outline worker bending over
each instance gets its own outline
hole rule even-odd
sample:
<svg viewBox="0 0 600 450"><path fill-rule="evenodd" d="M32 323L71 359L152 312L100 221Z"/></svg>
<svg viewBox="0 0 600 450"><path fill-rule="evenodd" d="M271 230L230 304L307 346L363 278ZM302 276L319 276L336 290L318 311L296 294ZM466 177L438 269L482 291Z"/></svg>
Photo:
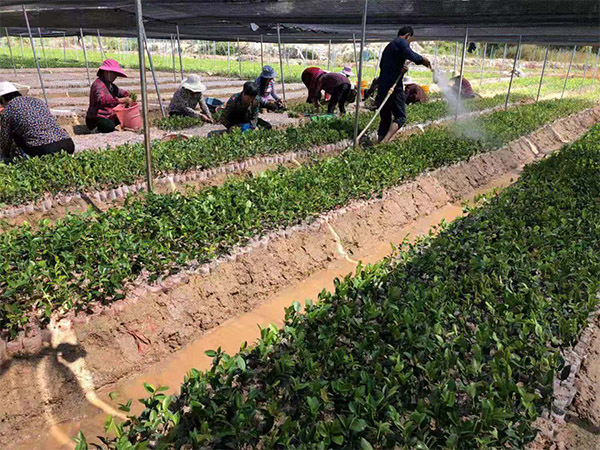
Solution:
<svg viewBox="0 0 600 450"><path fill-rule="evenodd" d="M283 101L277 93L275 89L275 85L274 81L277 75L276 71L271 66L267 65L263 67L261 74L255 81L258 87L258 95L257 97L261 108L264 108L270 111L277 111L284 108L285 106Z"/></svg>
<svg viewBox="0 0 600 450"><path fill-rule="evenodd" d="M169 116L184 116L198 118L209 123L214 123L211 112L208 107L203 94L207 90L206 86L201 80L200 76L193 74L188 76L174 94L169 105ZM195 110L199 104L201 112Z"/></svg>
<svg viewBox="0 0 600 450"><path fill-rule="evenodd" d="M356 90L352 88L347 76L340 73L326 73L319 76L317 80L311 86L311 90L309 90L309 100L315 107L318 111L321 97L321 91L324 91L331 96L328 105L328 114L333 114L335 110L336 105L338 106L341 114L346 113L345 104L353 102L356 98Z"/></svg>
<svg viewBox="0 0 600 450"><path fill-rule="evenodd" d="M381 106L389 91L394 85L398 81L390 97L380 111L380 123L378 134L379 142L389 142L406 121L406 102L403 84L401 79L406 71L405 65L408 60L431 69L431 65L428 59L414 52L409 46L415 32L411 26L405 26L400 29L396 38L386 46L381 57L378 93L376 100L377 107Z"/></svg>
<svg viewBox="0 0 600 450"><path fill-rule="evenodd" d="M424 89L414 81L412 79L410 76L405 76L403 82L404 80L404 92L406 100L406 105L418 103L423 103L428 102L428 96Z"/></svg>
<svg viewBox="0 0 600 450"><path fill-rule="evenodd" d="M57 121L44 101L38 98L21 95L17 87L10 82L0 82L0 104L3 109L0 115L0 161L9 162L22 153L32 157L46 155L64 151L70 154L74 153L74 143L66 131L58 125Z"/></svg>
<svg viewBox="0 0 600 450"><path fill-rule="evenodd" d="M259 118L259 101L257 100L258 92L258 86L253 82L249 81L244 84L242 92L233 95L227 102L222 114L221 122L230 132L237 127L241 128L242 132L254 129L258 127L268 129L273 127L266 121Z"/></svg>
<svg viewBox="0 0 600 450"><path fill-rule="evenodd" d="M317 80L319 79L319 77L326 73L328 73L317 67L309 67L302 72L301 78L303 83L308 90L309 94L307 98L306 103L312 103L310 93L315 89Z"/></svg>
<svg viewBox="0 0 600 450"><path fill-rule="evenodd" d="M90 90L90 102L86 117L86 126L91 130L95 129L101 133L112 133L120 123L113 108L120 104L131 105L133 101L126 90L120 89L113 82L119 77L127 77L127 76L116 60L106 59L98 70L97 74L97 78L93 83Z"/></svg>
<svg viewBox="0 0 600 450"><path fill-rule="evenodd" d="M471 84L463 75L462 82L462 87L460 90L460 95L462 99L468 99L473 98L477 95L473 91ZM460 74L455 71L452 75L451 82L452 82L451 86L450 86L454 95L458 96L458 94L460 83Z"/></svg>

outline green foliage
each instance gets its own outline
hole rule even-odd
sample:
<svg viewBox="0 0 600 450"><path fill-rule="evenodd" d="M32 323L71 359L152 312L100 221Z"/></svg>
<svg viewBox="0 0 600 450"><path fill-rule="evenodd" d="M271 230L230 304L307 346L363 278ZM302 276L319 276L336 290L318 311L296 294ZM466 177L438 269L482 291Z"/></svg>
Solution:
<svg viewBox="0 0 600 450"><path fill-rule="evenodd" d="M182 116L168 116L168 117L157 119L155 120L153 125L158 128L163 130L170 131L177 131L189 128L203 126L205 122L201 118ZM220 110L213 114L212 115L213 118L217 123L220 119L222 110Z"/></svg>
<svg viewBox="0 0 600 450"><path fill-rule="evenodd" d="M130 144L102 150L81 152L71 156L63 153L20 161L10 165L0 164L0 204L16 204L39 199L46 193L52 194L99 190L142 181L145 173L144 148L142 144ZM155 143L152 148L154 175L161 176L174 171L182 172L191 169L205 169L255 156L281 153L306 149L315 146L338 142L353 135L353 117L345 117L283 129L265 130L242 134L235 133L209 138L194 138L184 141ZM411 122L416 123L441 118L449 111L441 101L425 104L410 105L408 113ZM502 103L502 95L491 99L469 101L465 104L474 110L487 108ZM169 118L160 122L170 129L178 129L179 124L187 123L187 119ZM366 124L371 114L361 114L361 127Z"/></svg>
<svg viewBox="0 0 600 450"><path fill-rule="evenodd" d="M0 329L6 329L13 335L26 326L31 310L45 323L53 311L86 308L91 301L106 303L122 298L124 284L145 271L155 277L175 271L192 260L205 262L230 251L233 246L247 242L249 238L283 226L289 226L359 198L365 198L413 177L426 170L463 160L537 128L542 125L585 106L584 102L552 101L494 113L478 121L482 134L493 136L490 142L461 135L461 124L426 130L422 135L414 135L405 140L366 149L348 150L338 157L315 161L292 170L283 168L266 172L255 178L232 179L222 185L185 196L179 194L147 196L143 199L130 201L122 208L79 216L69 216L53 225L43 221L36 230L27 226L0 234ZM246 145L262 138L265 134L230 135ZM320 140L330 132L338 139L340 130L324 129ZM297 129L287 129L281 136L298 133ZM282 147L273 139L269 145L277 149ZM307 141L314 137L304 136Z"/></svg>
<svg viewBox="0 0 600 450"><path fill-rule="evenodd" d="M559 351L574 344L597 302L596 294L600 286L600 177L600 126L596 126L587 136L559 153L526 169L520 181L465 218L457 220L438 235L404 247L397 257L369 267L359 267L354 275L336 281L334 293L321 293L319 305L308 304L303 315L294 306L287 309L283 329L265 328L254 348L243 347L235 357L215 350L212 367L204 373L192 369L167 409L153 394L140 417L132 416L107 448L115 449L124 444L156 441L157 448L364 448L428 449L523 448L536 436L531 426L543 407L550 407L555 373L563 368ZM245 360L243 369L235 362Z"/></svg>

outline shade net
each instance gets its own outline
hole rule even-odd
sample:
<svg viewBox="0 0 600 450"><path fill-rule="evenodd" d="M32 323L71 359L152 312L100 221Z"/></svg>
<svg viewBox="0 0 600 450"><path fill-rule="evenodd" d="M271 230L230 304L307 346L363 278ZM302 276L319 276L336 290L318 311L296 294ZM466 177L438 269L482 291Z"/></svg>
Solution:
<svg viewBox="0 0 600 450"><path fill-rule="evenodd" d="M547 0L543 1L503 0L371 0L368 9L367 41L383 41L394 37L400 25L414 25L417 40L460 40L468 27L472 41L511 42L522 36L523 42L563 44L600 44L600 2L596 0ZM276 24L280 22L282 38L285 42L346 42L361 35L361 22L364 6L364 1L304 0L300 1L254 0L225 1L221 0L170 1L144 0L142 4L147 36L155 38L169 38L179 25L181 37L185 39L260 41L262 35L264 42L277 42ZM134 36L136 32L135 5L134 0L48 0L44 1L24 0L2 0L0 7L0 26L8 27L11 34L22 34L25 23L21 7L25 6L32 27L73 33L81 27L86 34L96 34L99 29L105 36Z"/></svg>

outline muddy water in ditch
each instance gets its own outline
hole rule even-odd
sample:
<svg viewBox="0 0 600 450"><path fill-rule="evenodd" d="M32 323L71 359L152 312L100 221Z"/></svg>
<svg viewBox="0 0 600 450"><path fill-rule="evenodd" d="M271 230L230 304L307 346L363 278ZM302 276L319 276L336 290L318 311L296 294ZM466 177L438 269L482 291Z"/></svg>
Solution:
<svg viewBox="0 0 600 450"><path fill-rule="evenodd" d="M338 260L325 270L318 272L298 283L278 292L270 299L250 312L230 320L204 335L150 370L131 379L125 380L116 385L85 395L88 401L81 410L73 411L73 421L66 423L54 423L51 417L47 417L49 432L36 438L20 443L15 449L31 450L35 449L62 450L75 448L71 437L76 436L79 430L85 434L89 442L94 442L97 435L104 434L103 425L108 414L114 413L119 403L124 403L128 399L134 399L133 412L141 412L141 406L135 400L146 396L142 382L171 387L170 392L175 393L187 372L192 368L203 370L210 367L211 359L205 355L205 351L219 347L229 353L235 353L243 342L253 343L260 335L259 327L265 327L272 323L282 325L284 317L284 309L294 302L309 299L315 299L323 289L333 290L333 279L355 272L356 264L355 259L367 263L374 263L388 256L391 250L390 243L401 243L408 235L409 238L426 234L443 220L450 222L461 216L463 212L460 202L448 205L427 216L422 217L376 243L362 253ZM504 188L518 178L518 173L514 172L495 180L479 189L466 200L470 200L477 194L487 192L495 188ZM112 401L109 396L109 392L117 392L119 397ZM340 253L344 254L344 250L340 248Z"/></svg>

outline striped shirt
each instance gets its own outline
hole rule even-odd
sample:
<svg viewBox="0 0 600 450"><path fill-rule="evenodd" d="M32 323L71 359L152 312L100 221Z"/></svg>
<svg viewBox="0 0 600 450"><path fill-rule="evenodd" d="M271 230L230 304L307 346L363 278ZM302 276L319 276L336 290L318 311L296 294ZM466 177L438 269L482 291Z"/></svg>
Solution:
<svg viewBox="0 0 600 450"><path fill-rule="evenodd" d="M196 108L199 104L202 112L210 118L212 117L203 95L201 92L194 92L185 88L181 87L176 90L170 102L169 109L169 113L178 113L192 117L200 117L200 114L196 110Z"/></svg>

